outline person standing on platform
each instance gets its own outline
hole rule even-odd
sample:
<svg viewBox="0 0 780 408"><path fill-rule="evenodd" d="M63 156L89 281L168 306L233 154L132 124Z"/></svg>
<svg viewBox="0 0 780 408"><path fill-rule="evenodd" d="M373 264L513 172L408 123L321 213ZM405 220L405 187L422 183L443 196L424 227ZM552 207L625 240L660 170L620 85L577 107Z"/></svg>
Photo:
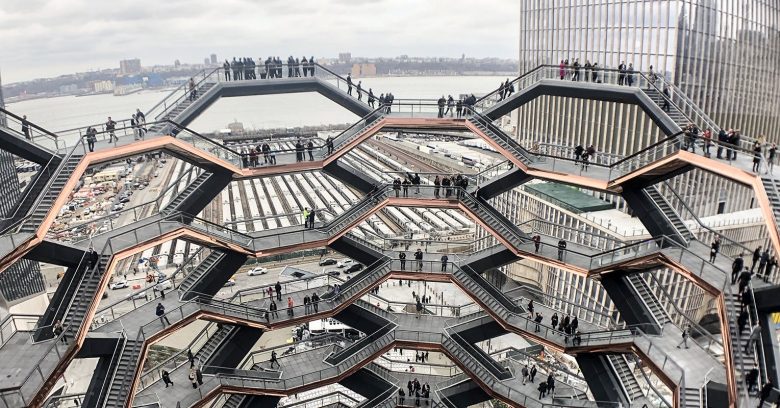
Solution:
<svg viewBox="0 0 780 408"><path fill-rule="evenodd" d="M170 378L170 375L168 371L164 370L163 370L161 376L165 384L165 388L168 388L169 384L171 386L174 386L174 384Z"/></svg>
<svg viewBox="0 0 780 408"><path fill-rule="evenodd" d="M761 256L761 246L758 246L753 252L751 268L750 267L750 272L753 273L756 266Z"/></svg>
<svg viewBox="0 0 780 408"><path fill-rule="evenodd" d="M350 74L348 72L346 79L347 84L348 88L347 92L349 96L352 96L352 90L353 84L352 79Z"/></svg>
<svg viewBox="0 0 780 408"><path fill-rule="evenodd" d="M359 81L357 85L356 86L357 97L358 101L362 101L362 96L363 92L362 85L362 81Z"/></svg>
<svg viewBox="0 0 780 408"><path fill-rule="evenodd" d="M401 270L405 270L406 262L406 257L407 257L405 252L401 251L399 254L399 257Z"/></svg>
<svg viewBox="0 0 780 408"><path fill-rule="evenodd" d="M732 263L731 283L732 285L736 283L737 278L742 269L744 265L744 257L743 259L744 254L742 253L737 257L736 257Z"/></svg>
<svg viewBox="0 0 780 408"><path fill-rule="evenodd" d="M719 236L714 239L711 245L710 256L710 263L714 263L717 255L718 254L720 249L721 243L720 237Z"/></svg>
<svg viewBox="0 0 780 408"><path fill-rule="evenodd" d="M539 253L540 246L541 242L541 238L539 234L537 234L532 237L533 244L534 242L535 253Z"/></svg>
<svg viewBox="0 0 780 408"><path fill-rule="evenodd" d="M438 100L437 102L438 108L438 113L437 117L439 118L443 118L446 101L443 94Z"/></svg>
<svg viewBox="0 0 780 408"><path fill-rule="evenodd" d="M558 243L558 258L559 262L564 260L567 244L565 240L561 239Z"/></svg>
<svg viewBox="0 0 780 408"><path fill-rule="evenodd" d="M686 349L690 348L689 347L687 343L690 336L690 330L691 326L687 325L681 334L682 338L681 342L676 346L679 349L682 345Z"/></svg>
<svg viewBox="0 0 780 408"><path fill-rule="evenodd" d="M441 258L441 272L445 272L447 271L448 261L448 257L445 253Z"/></svg>
<svg viewBox="0 0 780 408"><path fill-rule="evenodd" d="M163 326L164 327L167 325L171 324L169 320L165 314L165 308L163 304L159 302L156 308L156 314L159 318L159 319Z"/></svg>
<svg viewBox="0 0 780 408"><path fill-rule="evenodd" d="M277 301L281 301L282 299L282 287L280 283L278 281L275 285L275 289L277 298Z"/></svg>
<svg viewBox="0 0 780 408"><path fill-rule="evenodd" d="M308 153L309 159L309 161L314 161L313 155L313 151L314 145L311 139L310 139L307 144L306 147Z"/></svg>
<svg viewBox="0 0 780 408"><path fill-rule="evenodd" d="M191 382L193 390L198 388L198 384L196 370L193 366L190 370L189 375L188 377Z"/></svg>
<svg viewBox="0 0 780 408"><path fill-rule="evenodd" d="M21 123L21 129L26 139L31 140L32 140L32 138L30 132L30 123L27 119L27 115L23 115Z"/></svg>
<svg viewBox="0 0 780 408"><path fill-rule="evenodd" d="M418 272L422 271L423 267L423 253L421 249L422 248L418 248L414 255L417 262L417 270Z"/></svg>

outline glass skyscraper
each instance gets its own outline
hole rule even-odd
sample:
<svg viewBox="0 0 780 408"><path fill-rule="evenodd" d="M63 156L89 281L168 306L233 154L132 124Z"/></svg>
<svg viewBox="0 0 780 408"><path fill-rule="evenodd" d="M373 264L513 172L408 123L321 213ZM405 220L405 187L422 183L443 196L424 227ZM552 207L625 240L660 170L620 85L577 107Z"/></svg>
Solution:
<svg viewBox="0 0 780 408"><path fill-rule="evenodd" d="M780 3L770 1L702 0L521 0L520 25L520 71L525 72L541 64L557 64L562 60L598 63L600 67L617 68L621 62L632 63L636 70L647 72L650 67L670 80L722 127L741 129L743 134L755 138L764 135L771 141L780 141L780 112L775 108L780 100L780 87L777 82L777 68L780 64Z"/></svg>
<svg viewBox="0 0 780 408"><path fill-rule="evenodd" d="M780 142L780 112L775 108L780 100L776 69L780 64L780 3L764 1L705 0L520 0L519 73L525 73L543 64L558 65L562 61L597 64L601 68L617 69L620 63L631 64L636 71L646 73L651 69L673 84L720 127L740 129L744 136L756 138L763 134L769 141ZM598 151L620 155L630 155L666 136L638 106L619 103L542 95L518 109L514 116L517 138L529 145L540 143L593 145ZM749 209L754 206L752 190L727 181L707 172L695 170L672 179L672 184L700 217ZM582 278L551 267L541 268L545 274L527 273L539 264L512 267L515 278L535 281L549 293L574 298L587 298L604 307L611 307L599 287ZM592 223L549 205L540 209L530 204L537 202L522 189L495 198L493 204L521 222L534 215L541 215L552 222L582 230L592 230ZM711 307L698 288L673 274L661 273L658 280L675 294L689 314L701 316ZM750 229L750 238L746 238L747 227L721 231L724 235L748 245L760 244L761 231ZM618 209L629 211L620 197L593 192L599 197L615 203ZM573 287L578 294L564 294Z"/></svg>

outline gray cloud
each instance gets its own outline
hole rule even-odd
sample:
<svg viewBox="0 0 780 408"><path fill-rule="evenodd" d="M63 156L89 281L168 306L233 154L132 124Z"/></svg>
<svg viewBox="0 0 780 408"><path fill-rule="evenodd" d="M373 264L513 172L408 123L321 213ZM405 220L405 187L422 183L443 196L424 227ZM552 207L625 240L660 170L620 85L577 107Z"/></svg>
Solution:
<svg viewBox="0 0 780 408"><path fill-rule="evenodd" d="M220 0L1 0L0 5L0 38L4 39L0 52L0 68L5 83L84 70L118 66L119 59L139 57L144 65L169 64L178 59L184 62L199 62L212 52L221 57L236 55L258 56L275 55L296 55L335 56L339 52L349 51L358 56L393 56L403 54L418 56L458 56L462 53L479 57L493 56L509 58L517 58L518 8L515 0L484 0L477 2L461 0Z"/></svg>

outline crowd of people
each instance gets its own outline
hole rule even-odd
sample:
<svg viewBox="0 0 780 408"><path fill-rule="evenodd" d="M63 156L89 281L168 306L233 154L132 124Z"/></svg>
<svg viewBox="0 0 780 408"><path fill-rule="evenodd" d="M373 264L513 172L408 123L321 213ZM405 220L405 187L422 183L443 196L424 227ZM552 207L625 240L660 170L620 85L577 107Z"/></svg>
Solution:
<svg viewBox="0 0 780 408"><path fill-rule="evenodd" d="M307 59L304 55L302 58L296 58L289 56L285 62L278 56L276 57L267 57L264 61L261 57L256 61L250 57L233 57L232 62L226 59L223 64L223 74L226 81L250 80L257 79L258 73L261 79L266 79L283 78L284 71L286 66L288 78L299 77L315 76L316 62L313 56Z"/></svg>
<svg viewBox="0 0 780 408"><path fill-rule="evenodd" d="M415 400L415 406L420 406L421 399L428 400L430 397L430 387L428 382L421 384L416 377L414 380L409 380L407 384L407 393L404 392L403 388L399 388L398 395L399 405L409 405L404 401L407 395Z"/></svg>
<svg viewBox="0 0 780 408"><path fill-rule="evenodd" d="M459 199L465 191L468 191L469 182L469 178L460 174L447 176L435 176L433 182L433 188L434 198L438 199L444 197L445 199L454 196ZM396 197L409 197L409 189L413 190L412 195L420 195L421 191L422 179L418 173L408 173L404 178L396 177L391 184Z"/></svg>
<svg viewBox="0 0 780 408"><path fill-rule="evenodd" d="M438 118L451 117L455 116L455 117L460 118L472 111L477 99L473 94L469 95L469 96L455 100L452 95L449 95L445 98L443 94L437 101L438 112L437 116Z"/></svg>

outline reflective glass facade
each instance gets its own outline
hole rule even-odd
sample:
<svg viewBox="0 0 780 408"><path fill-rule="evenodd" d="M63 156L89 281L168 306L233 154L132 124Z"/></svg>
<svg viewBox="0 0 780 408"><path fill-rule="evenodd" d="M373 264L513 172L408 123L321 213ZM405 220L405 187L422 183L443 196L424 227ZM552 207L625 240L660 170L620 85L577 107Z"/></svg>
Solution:
<svg viewBox="0 0 780 408"><path fill-rule="evenodd" d="M637 70L647 72L650 66L670 79L721 127L738 128L747 136L756 137L763 134L771 141L780 141L780 112L776 108L780 99L780 87L777 83L777 68L780 64L780 3L767 1L722 0L628 1L584 0L521 0L520 29L520 71L524 72L540 64L558 64L562 59L589 61L602 67L616 68L621 61L632 63Z"/></svg>

